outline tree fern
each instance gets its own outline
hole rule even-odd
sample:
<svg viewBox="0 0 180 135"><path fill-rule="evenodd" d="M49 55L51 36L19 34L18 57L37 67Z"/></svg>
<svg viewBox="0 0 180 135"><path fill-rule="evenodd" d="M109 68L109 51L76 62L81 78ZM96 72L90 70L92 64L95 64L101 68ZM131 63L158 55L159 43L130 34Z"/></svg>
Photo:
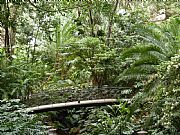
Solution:
<svg viewBox="0 0 180 135"><path fill-rule="evenodd" d="M130 67L123 72L123 76L128 76L129 79L132 76L134 79L136 73L137 78L135 79L145 76L146 79L146 75L151 74L156 72L156 66L154 65L159 65L161 62L169 60L172 56L179 51L180 47L180 42L179 38L180 34L180 26L179 28L180 21L177 19L171 19L170 21L166 23L161 26L155 25L148 27L141 27L141 31L142 35L141 38L144 40L139 44L135 46L124 51L121 56L122 58L123 59L127 61L129 58L135 61L128 66Z"/></svg>

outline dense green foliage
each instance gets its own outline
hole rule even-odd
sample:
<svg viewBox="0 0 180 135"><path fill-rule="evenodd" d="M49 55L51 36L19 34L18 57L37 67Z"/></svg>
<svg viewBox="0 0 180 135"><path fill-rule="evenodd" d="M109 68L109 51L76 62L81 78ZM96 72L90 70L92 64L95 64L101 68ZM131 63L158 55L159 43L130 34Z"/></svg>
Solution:
<svg viewBox="0 0 180 135"><path fill-rule="evenodd" d="M151 134L166 134L176 134L179 129L178 124L179 126L179 104L180 106L179 100L180 96L179 95L179 80L180 80L178 72L179 68L179 54L175 54L175 56L171 58L171 60L162 63L158 66L158 70L156 74L149 80L147 85L146 86L146 91L142 92L139 92L134 98L135 102L132 105L132 109L136 112L134 115L135 120L134 118L135 123L141 125L145 129L149 130Z"/></svg>
<svg viewBox="0 0 180 135"><path fill-rule="evenodd" d="M0 100L0 134L3 135L12 135L16 134L21 135L27 134L28 135L34 135L34 134L39 135L43 135L47 134L45 132L46 127L45 127L37 116L33 115L29 115L22 109L25 109L25 105L21 104L20 101L21 100L15 99L13 100L8 101L6 100ZM41 120L43 118L42 116Z"/></svg>
<svg viewBox="0 0 180 135"><path fill-rule="evenodd" d="M82 134L103 134L107 135L124 134L132 134L140 130L144 130L153 135L161 135L178 134L180 131L179 125L180 117L180 86L179 88L180 80L179 68L180 58L180 4L177 0L159 1L141 1L117 0L69 1L65 1L29 0L25 1L21 0L5 0L0 2L0 100L1 105L0 112L0 134L44 134L44 128L36 116L30 116L22 111L17 111L17 109L22 109L22 105L15 101L10 99L19 99L30 105L36 105L77 100L107 98L128 98L132 99L132 104L127 104L121 103L116 106L110 106L103 108L93 109L89 111L81 110L67 110L68 114L65 117L69 124L64 124L58 120L53 124L49 124L61 129L67 129L66 134L78 134L79 130Z"/></svg>

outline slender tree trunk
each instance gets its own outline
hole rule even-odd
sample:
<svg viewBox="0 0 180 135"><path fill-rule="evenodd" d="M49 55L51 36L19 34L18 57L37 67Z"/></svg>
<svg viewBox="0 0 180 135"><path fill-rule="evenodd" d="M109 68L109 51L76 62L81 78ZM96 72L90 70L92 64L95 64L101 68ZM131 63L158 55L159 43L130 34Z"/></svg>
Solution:
<svg viewBox="0 0 180 135"><path fill-rule="evenodd" d="M10 35L10 51L11 55L14 54L14 47L16 42L15 38L16 40L16 28L11 28Z"/></svg>
<svg viewBox="0 0 180 135"><path fill-rule="evenodd" d="M91 36L95 37L94 30L94 23L92 13L92 9L89 9L89 16L90 20L91 32Z"/></svg>
<svg viewBox="0 0 180 135"><path fill-rule="evenodd" d="M33 46L32 59L32 64L34 64L35 60L35 56L37 43L37 39L39 32L40 26L38 26L38 29L35 37L35 41Z"/></svg>
<svg viewBox="0 0 180 135"><path fill-rule="evenodd" d="M112 27L114 20L114 15L116 12L118 6L119 0L116 0L115 3L114 8L111 14L111 16L108 27L108 31L107 35L106 44L108 46L110 46L110 40L112 32Z"/></svg>
<svg viewBox="0 0 180 135"><path fill-rule="evenodd" d="M94 30L94 22L92 12L92 7L91 7L93 3L91 0L87 2L89 6L89 11L88 9L89 13L89 18L90 24L89 22L91 30L91 34L89 34L93 37L95 37Z"/></svg>
<svg viewBox="0 0 180 135"><path fill-rule="evenodd" d="M29 62L30 52L30 47L31 47L28 41L26 49L27 55L27 60L26 61L28 66Z"/></svg>
<svg viewBox="0 0 180 135"><path fill-rule="evenodd" d="M5 26L5 48L7 56L8 57L10 57L10 49L9 36L9 30L7 26Z"/></svg>

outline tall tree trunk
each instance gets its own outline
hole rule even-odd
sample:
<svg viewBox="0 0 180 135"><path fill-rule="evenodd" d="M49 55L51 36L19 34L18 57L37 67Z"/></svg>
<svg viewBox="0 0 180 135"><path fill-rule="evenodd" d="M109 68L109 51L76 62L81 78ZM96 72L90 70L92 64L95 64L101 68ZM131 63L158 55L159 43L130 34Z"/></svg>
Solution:
<svg viewBox="0 0 180 135"><path fill-rule="evenodd" d="M6 55L9 59L11 55L11 53L10 49L11 49L10 45L9 30L9 19L10 13L8 3L8 1L5 1L4 4L5 18L4 22L5 36L5 40L4 38L5 42L5 49Z"/></svg>
<svg viewBox="0 0 180 135"><path fill-rule="evenodd" d="M114 15L116 12L118 6L119 0L116 0L113 11L112 10L110 21L109 19L108 31L107 35L106 44L108 46L110 46L110 40L112 31L112 27L114 20Z"/></svg>
<svg viewBox="0 0 180 135"><path fill-rule="evenodd" d="M10 50L11 48L10 52L11 50L11 56L14 52L14 48L13 47L15 46L16 42L16 24L15 24L17 16L17 11L18 7L17 6L13 6L11 12L10 10L11 19L13 23L14 24L9 26L10 28L9 34L10 38L9 41L10 39L10 48L11 46Z"/></svg>

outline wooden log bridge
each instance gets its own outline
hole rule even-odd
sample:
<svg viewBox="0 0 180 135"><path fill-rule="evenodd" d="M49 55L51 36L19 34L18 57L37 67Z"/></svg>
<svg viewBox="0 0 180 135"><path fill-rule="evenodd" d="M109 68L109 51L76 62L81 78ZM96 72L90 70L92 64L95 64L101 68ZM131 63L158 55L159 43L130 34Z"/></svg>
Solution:
<svg viewBox="0 0 180 135"><path fill-rule="evenodd" d="M51 104L47 105L43 105L35 107L28 108L25 110L29 113L27 114L42 113L40 112L55 111L61 109L75 108L80 107L88 107L97 106L110 105L117 104L121 102L124 102L131 103L131 100L129 99L120 99L122 100L114 99L100 99L96 100L92 100L78 101L63 103Z"/></svg>

